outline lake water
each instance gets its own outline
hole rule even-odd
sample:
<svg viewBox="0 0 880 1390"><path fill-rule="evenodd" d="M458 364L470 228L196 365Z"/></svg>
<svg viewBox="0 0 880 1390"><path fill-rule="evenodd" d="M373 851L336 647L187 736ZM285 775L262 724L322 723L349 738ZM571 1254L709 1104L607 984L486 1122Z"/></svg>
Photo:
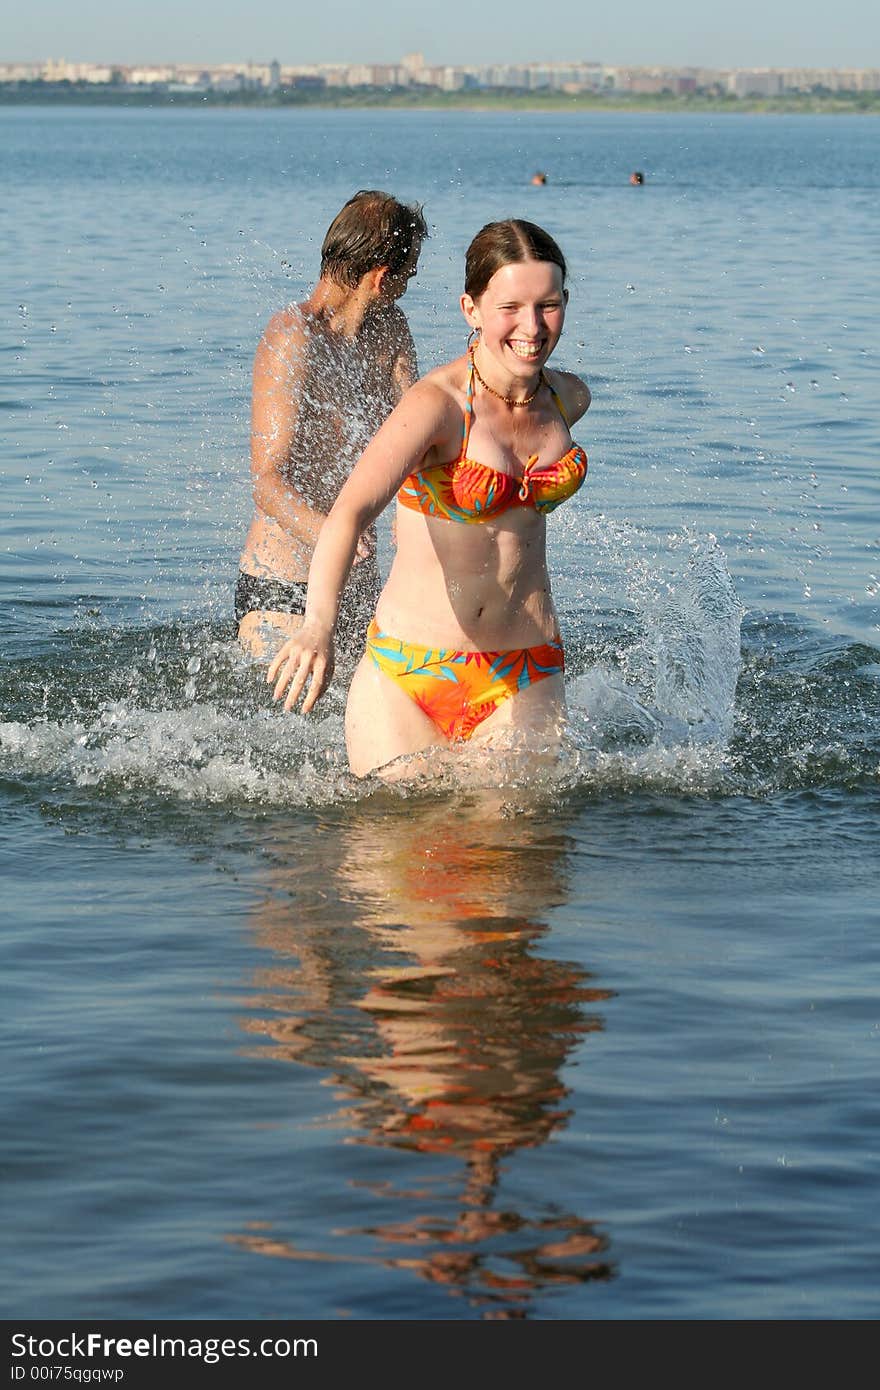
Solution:
<svg viewBox="0 0 880 1390"><path fill-rule="evenodd" d="M0 827L5 882L3 931L5 1317L364 1319L868 1317L877 1314L878 1214L880 571L877 211L880 123L869 118L6 109L0 115L4 266L2 410L4 487ZM577 433L591 457L588 485L550 520L553 582L567 648L572 725L559 765L542 771L457 757L438 786L391 790L347 776L338 688L318 717L283 716L232 640L231 599L248 501L249 364L265 319L312 283L325 225L361 186L424 202L432 234L405 302L424 369L461 350L462 251L483 222L510 214L539 220L559 238L572 266L570 315L556 359L589 379L595 403Z"/></svg>

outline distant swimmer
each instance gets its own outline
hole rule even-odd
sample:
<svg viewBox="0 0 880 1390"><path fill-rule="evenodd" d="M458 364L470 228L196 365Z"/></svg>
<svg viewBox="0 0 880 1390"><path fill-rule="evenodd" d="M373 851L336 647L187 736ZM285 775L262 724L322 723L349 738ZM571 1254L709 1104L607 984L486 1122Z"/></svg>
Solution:
<svg viewBox="0 0 880 1390"><path fill-rule="evenodd" d="M645 183L645 178L643 172L639 171L635 171L631 173L629 181L631 185L640 186Z"/></svg>
<svg viewBox="0 0 880 1390"><path fill-rule="evenodd" d="M301 626L310 561L322 527L349 472L381 424L417 376L415 349L407 321L397 304L414 274L427 227L420 207L404 205L382 191L361 191L348 201L331 224L322 244L320 278L309 298L272 316L256 351L253 376L251 452L254 511L242 552L235 601L239 641L253 656L262 657ZM341 605L344 644L359 653L380 586L372 526L358 539L356 563Z"/></svg>
<svg viewBox="0 0 880 1390"><path fill-rule="evenodd" d="M537 171L531 178L531 184L537 186L544 186L547 182L547 174L541 171Z"/></svg>

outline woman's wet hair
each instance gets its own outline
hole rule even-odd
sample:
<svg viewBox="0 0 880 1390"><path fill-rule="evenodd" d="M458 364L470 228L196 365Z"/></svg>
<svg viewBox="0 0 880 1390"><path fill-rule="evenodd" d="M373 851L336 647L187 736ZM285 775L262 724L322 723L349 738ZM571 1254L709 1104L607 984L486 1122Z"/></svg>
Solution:
<svg viewBox="0 0 880 1390"><path fill-rule="evenodd" d="M339 284L355 287L366 273L380 267L387 267L392 274L398 274L406 268L428 234L421 206L403 204L392 196L378 190L361 190L348 201L334 219L325 235L321 252L321 275Z"/></svg>
<svg viewBox="0 0 880 1390"><path fill-rule="evenodd" d="M567 274L567 267L563 253L552 236L536 224L521 219L508 219L487 224L476 234L467 250L465 268L465 290L474 300L483 294L494 274L505 265L530 261L549 262L559 266L564 286Z"/></svg>

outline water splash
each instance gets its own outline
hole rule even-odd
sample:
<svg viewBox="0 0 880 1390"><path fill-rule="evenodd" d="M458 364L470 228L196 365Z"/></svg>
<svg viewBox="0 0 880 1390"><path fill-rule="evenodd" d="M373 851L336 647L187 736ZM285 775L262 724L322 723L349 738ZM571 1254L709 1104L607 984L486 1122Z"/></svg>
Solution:
<svg viewBox="0 0 880 1390"><path fill-rule="evenodd" d="M104 795L140 793L194 803L249 802L268 805L304 805L344 799L349 781L339 749L342 724L338 715L295 730L287 741L277 719L264 710L245 720L200 702L179 710L146 710L108 703L89 722L58 723L44 719L30 725L15 722L0 724L0 771L17 776L63 778L78 789L94 788Z"/></svg>
<svg viewBox="0 0 880 1390"><path fill-rule="evenodd" d="M66 632L43 634L26 659L12 660L0 671L0 778L41 805L132 808L214 806L262 812L272 808L320 806L384 794L402 796L462 794L483 788L497 788L515 810L561 795L653 789L674 794L767 794L782 789L835 785L875 786L880 776L880 652L815 632L787 616L753 615L741 630L743 613L720 548L712 538L679 537L665 548L662 565L637 548L640 537L596 528L604 538L607 580L622 576L623 602L581 610L563 623L567 639L569 719L560 750L520 749L513 743L432 753L431 767L388 790L377 778L358 783L348 774L343 741L344 670L320 708L310 717L286 714L273 704L261 669L244 657L225 626L180 623L150 628L113 626L85 616Z"/></svg>
<svg viewBox="0 0 880 1390"><path fill-rule="evenodd" d="M657 613L654 626L654 648L656 667L655 700L666 724L676 720L685 727L690 740L727 742L732 730L736 686L740 667L740 627L744 610L738 599L722 552L712 537L706 544L696 547L681 584L667 598Z"/></svg>
<svg viewBox="0 0 880 1390"><path fill-rule="evenodd" d="M237 644L203 625L190 628L178 625L154 629L96 629L87 623L55 640L53 657L20 664L0 685L0 774L8 780L38 784L47 780L67 794L75 790L144 801L157 798L204 804L305 805L345 799L354 783L347 772L342 735L342 690L333 689L317 719L283 714L274 708L260 669L244 657Z"/></svg>
<svg viewBox="0 0 880 1390"><path fill-rule="evenodd" d="M617 554L625 557L622 586L630 602L629 628L624 641L616 623L605 651L597 650L588 669L569 684L574 739L581 765L589 748L596 754L593 772L604 781L610 775L631 783L633 777L666 783L679 777L682 786L713 786L727 766L727 750L733 727L736 689L740 666L740 629L743 612L721 550L714 539L687 538L676 547L685 562L681 574L670 574L669 564L677 549L667 549L663 568L643 554L634 560L631 533L615 527L601 533L606 546L613 542Z"/></svg>

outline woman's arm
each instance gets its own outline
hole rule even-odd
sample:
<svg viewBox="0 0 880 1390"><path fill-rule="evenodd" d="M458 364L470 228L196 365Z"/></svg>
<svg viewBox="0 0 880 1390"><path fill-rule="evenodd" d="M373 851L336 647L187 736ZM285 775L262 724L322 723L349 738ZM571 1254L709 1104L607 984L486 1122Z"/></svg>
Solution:
<svg viewBox="0 0 880 1390"><path fill-rule="evenodd" d="M283 311L271 319L260 341L255 357L253 373L251 457L254 502L262 512L276 521L283 530L296 539L314 544L324 521L324 514L311 507L286 479L285 471L289 465L302 399L307 334L301 318L296 311Z"/></svg>
<svg viewBox="0 0 880 1390"><path fill-rule="evenodd" d="M305 615L302 626L280 649L267 670L267 682L274 685L274 698L278 700L287 689L284 707L289 710L295 705L311 675L311 681L301 712L308 713L328 685L333 669L333 635L337 619L340 597L354 561L358 538L386 507L406 477L421 465L433 447L449 450L449 439L459 424L450 394L435 384L419 382L408 392L374 437L344 485L320 533L310 569Z"/></svg>

